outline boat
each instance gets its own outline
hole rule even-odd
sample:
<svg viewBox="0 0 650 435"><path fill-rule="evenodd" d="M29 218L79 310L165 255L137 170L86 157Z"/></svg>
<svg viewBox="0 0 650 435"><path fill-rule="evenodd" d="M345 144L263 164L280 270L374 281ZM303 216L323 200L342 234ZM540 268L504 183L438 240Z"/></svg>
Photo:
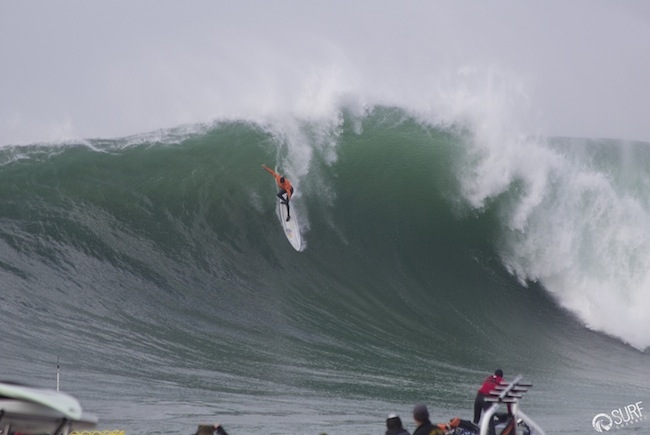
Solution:
<svg viewBox="0 0 650 435"><path fill-rule="evenodd" d="M463 420L457 417L452 419L449 423L440 424L437 426L448 435L545 435L544 430L520 409L519 401L533 384L523 382L521 374L511 382L502 382L491 391L485 401L492 404L483 414L478 426L469 420ZM506 413L499 409L506 405Z"/></svg>
<svg viewBox="0 0 650 435"><path fill-rule="evenodd" d="M87 431L97 427L98 419L95 415L85 412L77 399L70 395L56 390L34 387L13 382L1 381L0 386L0 427L2 435L68 435L74 431Z"/></svg>
<svg viewBox="0 0 650 435"><path fill-rule="evenodd" d="M520 409L520 400L527 391L532 387L532 383L523 382L523 376L519 375L510 382L502 382L491 391L485 401L493 404L485 412L480 422L479 431L480 435L488 435L490 432L490 421L494 422L496 435L545 435L544 430ZM507 412L496 413L504 406L506 406Z"/></svg>

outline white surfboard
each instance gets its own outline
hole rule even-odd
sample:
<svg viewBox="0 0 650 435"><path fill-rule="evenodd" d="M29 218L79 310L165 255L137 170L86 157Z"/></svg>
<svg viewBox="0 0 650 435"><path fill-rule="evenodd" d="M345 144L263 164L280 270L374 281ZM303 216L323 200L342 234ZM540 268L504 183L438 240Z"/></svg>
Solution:
<svg viewBox="0 0 650 435"><path fill-rule="evenodd" d="M302 238L300 233L296 215L295 210L292 206L290 213L291 217L289 221L286 220L287 216L287 207L278 200L278 213L284 232L286 236L293 248L297 251L301 251L302 247Z"/></svg>

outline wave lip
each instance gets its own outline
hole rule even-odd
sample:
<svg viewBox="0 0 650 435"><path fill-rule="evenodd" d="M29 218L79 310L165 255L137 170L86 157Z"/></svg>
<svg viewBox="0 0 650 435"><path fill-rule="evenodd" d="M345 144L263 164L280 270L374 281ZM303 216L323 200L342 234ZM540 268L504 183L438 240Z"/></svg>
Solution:
<svg viewBox="0 0 650 435"><path fill-rule="evenodd" d="M523 169L529 164L529 155L535 155L535 168L531 171L518 169L516 160L510 169L513 174L501 193L503 197L498 206L505 217L503 224L502 256L506 267L523 281L539 282L566 308L577 315L587 327L618 338L640 350L650 347L650 301L645 295L650 279L650 237L645 229L650 215L650 195L638 189L638 185L647 185L650 180L639 167L620 165L621 154L630 152L624 142L611 141L604 145L597 141L558 139L554 145L531 143L522 153ZM647 160L646 146L637 146L633 152L641 162ZM533 149L542 147L543 152Z"/></svg>

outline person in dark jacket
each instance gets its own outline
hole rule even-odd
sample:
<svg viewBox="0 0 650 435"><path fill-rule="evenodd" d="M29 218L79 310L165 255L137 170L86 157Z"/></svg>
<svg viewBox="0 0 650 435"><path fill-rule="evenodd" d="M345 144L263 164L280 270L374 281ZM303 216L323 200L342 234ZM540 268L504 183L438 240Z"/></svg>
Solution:
<svg viewBox="0 0 650 435"><path fill-rule="evenodd" d="M417 427L413 434L414 435L444 435L446 431L444 431L437 426L432 424L429 418L429 413L425 404L419 404L414 407L413 412L413 418L415 422Z"/></svg>
<svg viewBox="0 0 650 435"><path fill-rule="evenodd" d="M385 435L410 435L408 431L404 428L400 417L396 414L390 414L386 421L387 431L386 429Z"/></svg>
<svg viewBox="0 0 650 435"><path fill-rule="evenodd" d="M202 424L198 426L197 432L193 435L228 435L224 428L219 424L208 425Z"/></svg>

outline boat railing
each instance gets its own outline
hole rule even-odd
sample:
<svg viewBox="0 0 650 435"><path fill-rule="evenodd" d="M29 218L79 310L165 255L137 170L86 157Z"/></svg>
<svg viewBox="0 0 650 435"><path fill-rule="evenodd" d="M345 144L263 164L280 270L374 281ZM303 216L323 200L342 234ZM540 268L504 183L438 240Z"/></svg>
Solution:
<svg viewBox="0 0 650 435"><path fill-rule="evenodd" d="M492 403L492 405L485 413L481 420L480 431L480 435L488 435L490 423L494 415L501 406L506 405L508 408L508 413L512 418L512 422L516 425L519 421L523 421L528 427L532 429L535 435L545 435L543 429L522 411L519 408L519 401L532 385L532 383L522 381L522 375L518 375L512 382L503 382L494 388L485 399L486 402Z"/></svg>
<svg viewBox="0 0 650 435"><path fill-rule="evenodd" d="M91 431L74 431L69 434L72 435L125 435L125 431L123 430L105 430L99 431L93 430Z"/></svg>

